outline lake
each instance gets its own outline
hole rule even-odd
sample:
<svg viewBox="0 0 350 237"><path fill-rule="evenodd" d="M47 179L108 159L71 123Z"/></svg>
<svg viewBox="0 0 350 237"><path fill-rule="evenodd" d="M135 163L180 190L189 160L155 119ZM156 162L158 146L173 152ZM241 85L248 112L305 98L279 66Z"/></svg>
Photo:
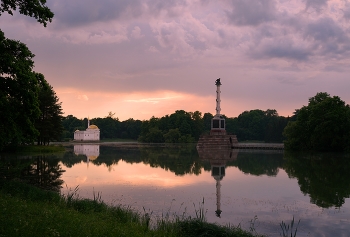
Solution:
<svg viewBox="0 0 350 237"><path fill-rule="evenodd" d="M59 155L44 155L31 157L22 155L11 159L13 165L27 162L23 177L27 177L34 184L59 191L65 195L77 189L77 195L82 198L90 198L99 197L105 202L112 205L121 205L143 213L148 212L154 220L158 218L174 218L174 216L190 216L194 217L203 211L207 221L225 225L229 224L272 236L279 236L282 231L280 224L283 220L289 226L294 216L296 224L300 220L296 236L350 236L350 156L346 154L323 153L319 154L297 154L280 151L249 150L209 151L197 151L195 145L168 145L120 144L80 144L67 146L67 152ZM0 159L8 159L3 154Z"/></svg>

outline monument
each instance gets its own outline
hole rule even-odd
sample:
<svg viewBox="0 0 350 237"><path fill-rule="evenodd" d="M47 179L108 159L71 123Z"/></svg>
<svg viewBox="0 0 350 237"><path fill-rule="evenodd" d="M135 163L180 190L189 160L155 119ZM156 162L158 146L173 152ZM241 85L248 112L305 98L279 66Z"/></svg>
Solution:
<svg viewBox="0 0 350 237"><path fill-rule="evenodd" d="M231 149L233 143L238 143L236 135L228 135L226 132L225 122L225 118L221 114L221 93L220 86L222 85L220 78L215 81L216 89L216 113L211 122L211 129L209 135L201 135L197 144L197 150L200 149Z"/></svg>
<svg viewBox="0 0 350 237"><path fill-rule="evenodd" d="M199 140L197 144L197 149L199 156L201 160L209 161L211 165L211 173L212 177L216 180L216 212L215 210L216 216L220 217L222 212L221 207L221 181L225 175L226 162L236 160L238 152L237 150L232 150L232 146L234 143L238 143L236 135L228 135L226 131L225 118L221 114L221 95L220 86L222 85L220 78L215 81L216 89L216 113L211 122L211 127L210 134L200 136Z"/></svg>
<svg viewBox="0 0 350 237"><path fill-rule="evenodd" d="M216 113L214 117L211 122L211 132L209 132L213 135L218 134L218 135L223 134L221 135L226 135L225 124L225 120L221 114L221 110L220 103L221 102L220 95L221 94L220 87L222 85L220 79L220 78L215 81L215 85L217 86L216 95Z"/></svg>

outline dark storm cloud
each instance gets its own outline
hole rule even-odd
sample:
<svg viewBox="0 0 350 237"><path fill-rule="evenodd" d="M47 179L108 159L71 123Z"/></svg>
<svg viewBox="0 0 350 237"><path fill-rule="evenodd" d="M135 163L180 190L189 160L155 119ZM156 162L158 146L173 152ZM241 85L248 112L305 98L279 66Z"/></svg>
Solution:
<svg viewBox="0 0 350 237"><path fill-rule="evenodd" d="M345 9L343 9L343 13L344 11L343 15L346 20L350 20L350 3L347 3L345 7Z"/></svg>
<svg viewBox="0 0 350 237"><path fill-rule="evenodd" d="M62 0L58 2L49 2L48 4L55 14L54 21L61 25L71 27L82 26L90 24L94 22L105 22L121 18L125 14L135 17L140 16L144 10L140 0L135 0L131 1L127 0L105 0L101 1L91 0L77 0L73 1L67 0Z"/></svg>
<svg viewBox="0 0 350 237"><path fill-rule="evenodd" d="M329 18L321 18L316 21L309 23L306 28L304 33L304 37L309 40L313 41L315 49L319 50L321 54L345 55L349 53L350 47L350 42L348 34L346 33L344 29L340 27L339 23L336 23L333 19Z"/></svg>
<svg viewBox="0 0 350 237"><path fill-rule="evenodd" d="M344 59L350 56L350 40L349 29L340 21L336 21L329 16L321 16L315 19L309 18L306 14L302 13L296 15L283 12L276 12L274 15L276 20L272 22L265 22L257 26L249 32L248 42L250 42L247 52L251 58L281 58L294 61L307 61L311 59L320 59L325 57L329 59L333 58Z"/></svg>
<svg viewBox="0 0 350 237"><path fill-rule="evenodd" d="M159 16L161 13L165 12L167 17L176 17L184 13L180 10L187 5L185 0L171 0L167 1L157 0L144 1L138 0L103 0L99 1L95 0L77 0L73 1L67 0L63 0L59 2L49 2L48 4L55 14L54 21L66 27L74 27L88 25L95 22L106 22L114 20L120 20L137 18L145 14L155 17Z"/></svg>
<svg viewBox="0 0 350 237"><path fill-rule="evenodd" d="M328 0L303 0L304 3L305 1L305 10L309 10L307 9L311 8L315 9L318 12L320 12L323 7L327 6L327 4Z"/></svg>
<svg viewBox="0 0 350 237"><path fill-rule="evenodd" d="M179 11L178 7L179 8L181 9L181 8L186 6L186 1L184 0L165 0L167 1L161 0L155 0L151 1L148 1L147 6L148 4L149 12L150 14L158 16L162 11L165 11L166 12L168 17L174 17L178 16L184 12Z"/></svg>
<svg viewBox="0 0 350 237"><path fill-rule="evenodd" d="M231 0L231 4L233 8L231 11L226 11L226 14L230 23L240 26L248 26L246 25L254 26L258 25L262 23L271 21L275 19L276 9L276 4L274 0Z"/></svg>
<svg viewBox="0 0 350 237"><path fill-rule="evenodd" d="M348 38L345 33L343 29L338 25L340 24L335 23L333 19L329 18L321 18L314 22L309 23L307 26L305 34L306 37L311 37L316 40L319 41L326 42L324 41L334 40L338 42L343 42L347 40Z"/></svg>
<svg viewBox="0 0 350 237"><path fill-rule="evenodd" d="M262 45L259 49L251 51L253 52L253 57L258 58L281 58L293 60L303 61L308 60L311 54L310 50L297 45L291 41L289 41L285 40L280 42L274 41L267 44Z"/></svg>

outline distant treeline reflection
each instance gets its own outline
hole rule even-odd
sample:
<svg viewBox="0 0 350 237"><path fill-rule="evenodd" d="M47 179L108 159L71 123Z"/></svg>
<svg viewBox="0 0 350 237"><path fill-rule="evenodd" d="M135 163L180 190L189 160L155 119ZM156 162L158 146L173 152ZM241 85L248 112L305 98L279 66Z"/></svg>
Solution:
<svg viewBox="0 0 350 237"><path fill-rule="evenodd" d="M245 174L249 174L257 176L265 175L270 176L276 176L280 169L284 169L290 178L296 178L300 187L301 192L310 196L310 202L324 208L335 207L341 207L350 195L350 155L331 153L312 154L264 151L237 151L227 160L221 160L226 168L226 175L229 167L236 167ZM143 145L139 147L135 146L101 146L99 155L96 159L88 161L97 166L104 165L110 167L117 164L121 161L132 164L135 163L142 163L154 167L158 167L170 171L179 176L190 174L200 175L202 170L211 171L211 160L205 160L200 158L194 145L159 145L155 146L149 145ZM0 156L0 182L12 179L18 179L49 190L59 191L63 183L61 176L64 171L61 166L61 162L68 168L83 162L87 162L87 156L74 154L73 147L68 147L69 151L59 158L53 155L44 155L29 157L6 158L6 156Z"/></svg>
<svg viewBox="0 0 350 237"><path fill-rule="evenodd" d="M192 144L187 146L181 145L148 146L134 147L125 147L101 146L100 150L100 154L96 160L91 160L90 162L98 166L103 164L107 166L117 165L119 161L124 161L127 163L143 163L151 166L152 167L159 167L165 170L169 170L177 175L193 174L200 175L202 167L206 172L211 170L210 160L201 160L195 146ZM235 158L226 162L226 167L237 167L246 174L276 176L278 173L279 168L283 167L283 152L269 152L261 153L239 152ZM87 158L85 155L77 155L72 151L65 153L62 159L63 164L69 167L71 167L82 162L86 162Z"/></svg>
<svg viewBox="0 0 350 237"><path fill-rule="evenodd" d="M284 169L291 178L296 178L302 192L310 196L310 202L322 207L340 207L350 195L350 171L350 159L349 155L326 153L316 155L298 154L293 153L270 151L240 151L230 160L225 161L226 168L231 167L236 167L245 174L249 174L257 176L265 175L270 176L276 176L280 169ZM176 175L180 175L192 174L199 175L202 169L209 172L211 171L211 167L210 160L201 160L194 145L182 146L184 145L164 145L160 146L124 147L101 146L100 155L96 160L89 161L96 165L100 165L104 164L108 166L117 165L121 160L127 163L141 163L171 171ZM62 162L69 167L86 160L86 156L76 156L73 152L69 152L64 155Z"/></svg>

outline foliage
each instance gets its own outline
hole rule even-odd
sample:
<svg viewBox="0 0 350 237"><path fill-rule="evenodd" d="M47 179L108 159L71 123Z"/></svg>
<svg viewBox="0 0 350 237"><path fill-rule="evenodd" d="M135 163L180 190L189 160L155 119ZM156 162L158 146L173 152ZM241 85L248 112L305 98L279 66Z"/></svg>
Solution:
<svg viewBox="0 0 350 237"><path fill-rule="evenodd" d="M325 151L343 151L350 148L350 107L336 95L332 97L327 93L321 92L316 94L316 96L310 98L309 101L308 106L304 106L296 112L296 121L290 122L284 130L284 134L286 137L285 148L291 150L302 150Z"/></svg>
<svg viewBox="0 0 350 237"><path fill-rule="evenodd" d="M120 138L127 139L125 138L130 139L137 140L139 135L141 131L142 121L140 120L135 120L131 118L130 119L120 122L119 130L117 134L119 135L116 135Z"/></svg>
<svg viewBox="0 0 350 237"><path fill-rule="evenodd" d="M147 216L133 211L130 207L124 207L120 205L114 206L109 206L102 202L97 193L94 200L80 199L77 192L77 188L65 196L61 196L57 193L42 190L29 186L17 181L12 181L0 187L0 221L2 224L0 227L0 234L6 236L156 236L225 236L245 237L262 236L257 234L252 234L237 227L224 227L219 225L208 223L202 220L189 218L183 219L178 218L173 222L166 220L159 221L155 227L150 230Z"/></svg>
<svg viewBox="0 0 350 237"><path fill-rule="evenodd" d="M115 113L109 112L108 116L104 118L95 118L90 121L99 127L101 132L101 139L113 139L118 138L138 140L142 142L153 143L191 143L197 141L200 135L210 133L212 114L206 112L202 117L202 113L198 111L192 112L187 112L183 110L178 110L173 113L160 118L152 117L148 120L143 121L131 119L123 121L113 117ZM268 142L283 142L283 137L282 132L289 119L278 115L276 110L270 110L264 111L260 110L244 111L238 118L228 118L223 115L226 120L226 131L230 134L236 134L240 141L249 140L256 140ZM73 115L68 115L63 121L65 138L73 139L73 134L76 129L82 130L86 129L86 124L83 120L75 118Z"/></svg>
<svg viewBox="0 0 350 237"><path fill-rule="evenodd" d="M100 131L100 137L101 139L108 138L114 138L118 132L120 124L119 120L118 118L114 118L110 116L105 117L107 118L99 118L93 119L91 120L91 124L94 124L99 127ZM85 128L83 129L86 129L86 125Z"/></svg>
<svg viewBox="0 0 350 237"><path fill-rule="evenodd" d="M53 137L58 138L59 134L56 129L54 133L47 134L47 129L42 128L40 136L38 131L34 124L40 114L39 103L39 94L40 87L36 75L32 70L34 66L32 59L34 56L27 47L26 45L18 41L7 39L0 29L0 112L0 150L9 145L16 147L19 144L31 144L38 137L41 144L41 138L49 139ZM0 16L5 12L11 15L18 9L20 13L34 18L45 26L51 21L54 14L45 6L46 0L40 0L25 1L15 0L1 0L0 11ZM61 128L60 121L55 121L56 128Z"/></svg>
<svg viewBox="0 0 350 237"><path fill-rule="evenodd" d="M16 152L29 153L29 154L34 153L50 153L61 152L65 152L65 148L61 145L52 145L44 146L30 145L32 146L25 145L27 146L20 146L16 148Z"/></svg>
<svg viewBox="0 0 350 237"><path fill-rule="evenodd" d="M54 15L46 5L45 7L46 0L32 0L28 1L18 0L1 0L0 11L0 15L1 17L2 13L6 12L11 15L13 15L13 11L17 11L17 7L19 9L19 13L25 15L32 17L33 17L38 20L37 21L45 26L47 25L47 22L51 22Z"/></svg>
<svg viewBox="0 0 350 237"><path fill-rule="evenodd" d="M230 134L236 134L239 141L252 141L250 140L269 142L283 142L283 131L288 122L289 118L279 116L276 110L269 109L265 111L257 109L255 110L245 111L236 118L226 118L226 131Z"/></svg>
<svg viewBox="0 0 350 237"><path fill-rule="evenodd" d="M48 145L50 141L55 140L60 140L63 131L62 120L62 111L61 104L53 89L48 83L45 79L43 74L36 73L37 81L38 79L39 93L38 97L39 101L39 108L41 112L39 118L36 120L35 125L36 129L40 132L37 140L38 145Z"/></svg>
<svg viewBox="0 0 350 237"><path fill-rule="evenodd" d="M178 236L195 237L199 236L224 237L231 237L229 236L236 237L245 237L262 236L264 235L254 234L243 230L238 227L225 227L203 221L199 219L189 219L187 220L181 221L176 224L176 226L178 230Z"/></svg>
<svg viewBox="0 0 350 237"><path fill-rule="evenodd" d="M86 126L84 126L84 121L77 118L72 115L67 115L69 116L63 117L62 121L63 131L63 138L71 138L71 140L74 136L74 131L78 130L82 130L86 129Z"/></svg>
<svg viewBox="0 0 350 237"><path fill-rule="evenodd" d="M285 223L283 220L280 224L280 226L282 230L282 235L280 236L285 237L296 237L297 232L300 221L300 219L298 222L295 228L294 227L294 215L290 225Z"/></svg>
<svg viewBox="0 0 350 237"><path fill-rule="evenodd" d="M4 33L0 30L0 101L0 150L5 146L11 144L16 145L24 143L32 143L38 135L38 132L35 128L34 124L40 113L39 107L37 79L32 69L34 65L32 59L34 56L24 44L18 41L12 40L5 38Z"/></svg>

